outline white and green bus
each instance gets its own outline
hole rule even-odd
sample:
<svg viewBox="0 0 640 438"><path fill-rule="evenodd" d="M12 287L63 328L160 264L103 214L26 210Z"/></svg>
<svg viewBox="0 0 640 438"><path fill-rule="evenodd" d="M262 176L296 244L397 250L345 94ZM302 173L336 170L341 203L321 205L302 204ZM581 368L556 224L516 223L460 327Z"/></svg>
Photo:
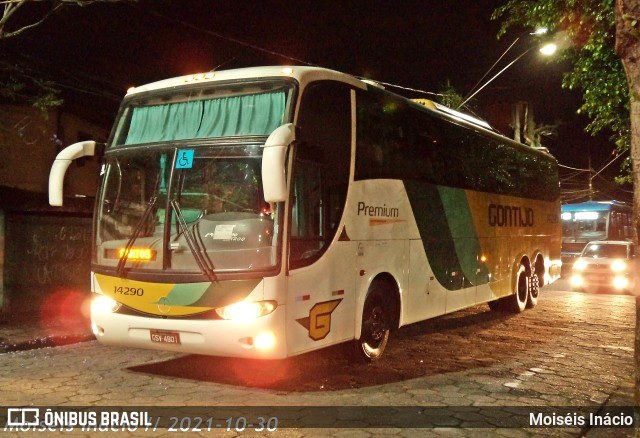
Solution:
<svg viewBox="0 0 640 438"><path fill-rule="evenodd" d="M559 275L561 232L557 161L546 152L519 144L494 132L488 125L429 101L414 102L346 74L314 67L262 67L215 72L166 80L131 89L123 101L108 143L103 148L90 141L69 146L58 155L50 173L50 204L62 206L64 174L72 159L100 154L102 161L95 213L92 259L92 326L97 339L104 344L222 356L279 359L351 340L359 357L369 361L381 357L391 332L402 326L481 303L518 312L536 305L540 285Z"/></svg>

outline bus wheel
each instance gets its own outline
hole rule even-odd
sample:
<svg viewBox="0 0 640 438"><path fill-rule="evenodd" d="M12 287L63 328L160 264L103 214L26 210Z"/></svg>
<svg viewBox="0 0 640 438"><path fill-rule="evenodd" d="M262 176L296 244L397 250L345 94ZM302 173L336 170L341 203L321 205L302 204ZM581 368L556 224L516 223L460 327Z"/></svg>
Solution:
<svg viewBox="0 0 640 438"><path fill-rule="evenodd" d="M391 317L388 306L379 287L374 285L373 289L366 298L363 311L362 328L360 338L356 344L356 353L359 358L366 362L371 362L380 358L384 351L389 338L391 327Z"/></svg>
<svg viewBox="0 0 640 438"><path fill-rule="evenodd" d="M524 265L520 265L517 275L516 282L516 287L515 294L510 297L510 310L514 313L520 313L525 310L528 301L529 291L529 277L527 276L526 269Z"/></svg>
<svg viewBox="0 0 640 438"><path fill-rule="evenodd" d="M529 279L529 286L528 299L526 305L527 308L532 308L536 306L538 301L539 291L539 277L534 271Z"/></svg>

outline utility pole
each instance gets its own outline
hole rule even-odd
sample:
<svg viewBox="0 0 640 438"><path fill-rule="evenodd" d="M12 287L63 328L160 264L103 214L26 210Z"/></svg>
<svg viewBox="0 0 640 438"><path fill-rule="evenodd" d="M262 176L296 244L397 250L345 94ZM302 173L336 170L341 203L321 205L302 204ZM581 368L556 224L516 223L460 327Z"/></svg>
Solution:
<svg viewBox="0 0 640 438"><path fill-rule="evenodd" d="M589 171L588 176L589 180L588 181L589 197L589 201L593 201L593 171L591 162L590 149L589 147L588 150L588 169Z"/></svg>

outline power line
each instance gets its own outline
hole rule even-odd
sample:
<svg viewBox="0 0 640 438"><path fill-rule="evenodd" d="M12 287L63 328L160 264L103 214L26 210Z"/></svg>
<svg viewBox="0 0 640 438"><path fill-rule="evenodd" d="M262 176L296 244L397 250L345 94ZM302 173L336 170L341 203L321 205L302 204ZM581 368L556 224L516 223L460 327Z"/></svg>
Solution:
<svg viewBox="0 0 640 438"><path fill-rule="evenodd" d="M559 167L568 169L573 170L586 172L590 172L592 170L590 169L582 169L568 166L558 163L558 165Z"/></svg>
<svg viewBox="0 0 640 438"><path fill-rule="evenodd" d="M302 64L316 67L320 67L320 66L304 60L271 50L233 37L229 37L218 32L201 28L193 24L174 17L169 17L159 12L148 7L145 7L144 11L136 4L131 4L131 6L145 13L149 13L162 19L178 23L186 27L229 42L252 49L256 51L291 60Z"/></svg>
<svg viewBox="0 0 640 438"><path fill-rule="evenodd" d="M146 7L144 13L148 12L165 20L175 22L190 29L245 47L249 48L253 50L289 60L297 63L314 67L323 67L323 66L295 57L269 49L232 37L227 36L217 32L199 27L193 24L177 18L167 16L155 10ZM387 86L432 96L442 96L442 94L432 92L408 87L372 79L378 83ZM368 79L357 75L352 75L360 79ZM139 6L135 4L130 5L140 10Z"/></svg>

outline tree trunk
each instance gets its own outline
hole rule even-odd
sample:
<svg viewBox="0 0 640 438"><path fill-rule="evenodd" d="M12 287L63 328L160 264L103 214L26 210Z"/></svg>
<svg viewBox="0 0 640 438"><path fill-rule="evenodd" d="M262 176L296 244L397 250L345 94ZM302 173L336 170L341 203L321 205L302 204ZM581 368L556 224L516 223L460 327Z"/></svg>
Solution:
<svg viewBox="0 0 640 438"><path fill-rule="evenodd" d="M640 230L640 32L640 0L616 0L616 52L621 58L625 71L630 91L631 109L630 113L631 131L631 149L632 171L634 186L633 202L634 206L634 225L637 231ZM635 404L640 406L640 297L637 285L636 288L636 318L635 341Z"/></svg>

